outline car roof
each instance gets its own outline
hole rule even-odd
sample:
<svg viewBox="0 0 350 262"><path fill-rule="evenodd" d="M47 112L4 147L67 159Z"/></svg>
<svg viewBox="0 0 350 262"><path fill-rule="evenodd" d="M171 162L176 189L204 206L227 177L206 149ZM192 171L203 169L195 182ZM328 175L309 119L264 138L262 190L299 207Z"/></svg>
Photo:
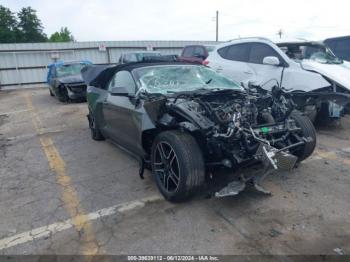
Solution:
<svg viewBox="0 0 350 262"><path fill-rule="evenodd" d="M269 39L264 37L244 37L246 38L241 38L233 39L223 43L216 45L215 44L215 49L217 50L223 47L224 47L228 46L232 44L249 43L254 42L271 44L275 45L275 43Z"/></svg>
<svg viewBox="0 0 350 262"><path fill-rule="evenodd" d="M166 65L195 65L200 66L200 64L196 63L185 62L181 61L143 61L141 62L134 62L122 64L115 66L116 72L122 70L132 71L133 70L139 68L155 66Z"/></svg>
<svg viewBox="0 0 350 262"><path fill-rule="evenodd" d="M79 61L65 61L67 62L62 61L58 61L54 63L48 65L48 67L56 66L54 67L56 67L64 65L77 64L92 64L92 62L87 60L83 60Z"/></svg>
<svg viewBox="0 0 350 262"><path fill-rule="evenodd" d="M122 54L133 54L137 53L135 54L140 53L142 54L147 53L151 53L149 54L156 53L161 53L158 51L149 51L146 50L142 51L136 51L126 52Z"/></svg>
<svg viewBox="0 0 350 262"><path fill-rule="evenodd" d="M106 65L107 66L96 68L98 67L94 66L97 70L96 71L96 75L94 76L90 76L87 84L94 86L105 86L114 74L120 71L127 71L131 72L135 69L155 66L178 65L185 65L200 66L204 66L197 63L193 63L180 61L165 62L143 61L141 62L136 62L114 65L116 66ZM94 70L89 70L92 71Z"/></svg>
<svg viewBox="0 0 350 262"><path fill-rule="evenodd" d="M338 37L333 37L325 39L324 41L329 41L338 40L349 39L350 37L350 36L340 36Z"/></svg>
<svg viewBox="0 0 350 262"><path fill-rule="evenodd" d="M303 40L305 41L292 41L280 42L276 43L277 46L294 45L325 45L321 42L315 41L307 41Z"/></svg>

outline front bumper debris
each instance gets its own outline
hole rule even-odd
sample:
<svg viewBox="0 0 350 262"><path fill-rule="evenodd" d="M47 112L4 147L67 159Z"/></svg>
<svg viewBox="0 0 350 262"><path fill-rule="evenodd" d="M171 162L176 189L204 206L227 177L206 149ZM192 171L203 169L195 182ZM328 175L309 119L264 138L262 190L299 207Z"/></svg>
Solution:
<svg viewBox="0 0 350 262"><path fill-rule="evenodd" d="M241 175L239 180L231 182L225 187L219 191L215 193L215 197L220 197L233 196L238 194L244 190L248 184L253 185L256 190L265 194L271 194L271 192L265 189L261 184L264 179L275 170L282 170L289 171L294 168L297 162L297 157L283 150L299 145L302 143L297 143L286 148L281 149L277 149L269 145L262 143L260 143L259 147L255 155L255 159L261 162L263 166L263 172L259 172L259 174L255 174L248 177Z"/></svg>

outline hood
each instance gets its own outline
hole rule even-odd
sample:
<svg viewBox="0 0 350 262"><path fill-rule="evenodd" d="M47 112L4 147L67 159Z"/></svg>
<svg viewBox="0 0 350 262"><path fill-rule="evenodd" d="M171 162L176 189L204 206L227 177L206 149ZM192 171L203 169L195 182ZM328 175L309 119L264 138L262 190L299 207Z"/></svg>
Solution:
<svg viewBox="0 0 350 262"><path fill-rule="evenodd" d="M72 75L61 77L59 79L60 82L64 84L77 83L84 82L82 77L81 74L76 74L78 75Z"/></svg>
<svg viewBox="0 0 350 262"><path fill-rule="evenodd" d="M318 73L332 80L347 89L350 90L350 63L346 62L345 62L341 64L323 64L315 61L309 60L303 60L301 63L302 68L309 71L313 71Z"/></svg>

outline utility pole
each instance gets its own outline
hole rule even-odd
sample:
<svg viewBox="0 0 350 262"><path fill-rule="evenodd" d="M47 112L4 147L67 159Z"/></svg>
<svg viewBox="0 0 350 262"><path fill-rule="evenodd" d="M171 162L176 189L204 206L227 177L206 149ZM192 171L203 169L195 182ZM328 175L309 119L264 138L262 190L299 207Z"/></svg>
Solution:
<svg viewBox="0 0 350 262"><path fill-rule="evenodd" d="M282 36L284 33L282 29L281 29L277 32L277 36L278 34L281 40Z"/></svg>
<svg viewBox="0 0 350 262"><path fill-rule="evenodd" d="M219 28L219 11L216 11L216 42L220 41L219 40L219 30L218 32Z"/></svg>

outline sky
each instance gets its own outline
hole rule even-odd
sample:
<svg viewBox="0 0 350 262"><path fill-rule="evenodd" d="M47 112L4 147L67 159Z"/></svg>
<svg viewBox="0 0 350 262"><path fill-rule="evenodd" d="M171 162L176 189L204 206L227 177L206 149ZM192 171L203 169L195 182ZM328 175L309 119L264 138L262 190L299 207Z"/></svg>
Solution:
<svg viewBox="0 0 350 262"><path fill-rule="evenodd" d="M215 12L219 10L219 40L224 41L240 37L260 36L275 39L280 28L284 33L284 38L303 38L311 40L320 40L330 37L346 35L350 35L350 24L349 20L350 0L335 0L331 1L317 0L169 0L0 0L0 4L9 8L14 12L18 12L22 7L29 6L35 9L44 26L45 32L48 36L64 26L68 27L77 41L141 40L215 40Z"/></svg>

